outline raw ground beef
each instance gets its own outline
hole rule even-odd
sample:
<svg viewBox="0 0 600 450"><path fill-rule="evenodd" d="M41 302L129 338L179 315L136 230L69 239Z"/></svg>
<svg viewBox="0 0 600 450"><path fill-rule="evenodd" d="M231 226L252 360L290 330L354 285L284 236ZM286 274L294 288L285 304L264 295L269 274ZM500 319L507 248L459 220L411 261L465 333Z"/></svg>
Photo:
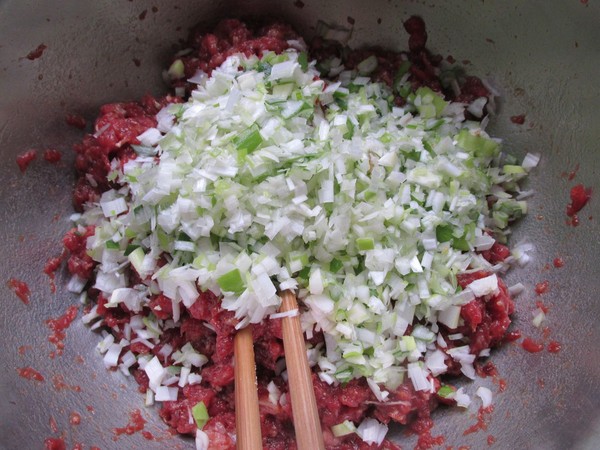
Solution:
<svg viewBox="0 0 600 450"><path fill-rule="evenodd" d="M201 370L202 383L181 388L177 401L163 402L159 415L171 428L182 434L195 434L196 426L189 416L190 409L201 400L207 406L210 419L203 429L207 433L214 448L235 448L233 338L237 321L232 313L221 309L219 298L206 291L188 310L182 306L180 326L166 331L161 337L161 343L152 349L138 342L124 349L139 354L156 354L164 365L172 363L171 358L159 355L161 348L169 343L175 351L188 342L210 360ZM77 180L72 200L76 209L81 212L86 202L96 202L105 190L116 187L107 180L112 160L121 165L136 155L130 146L138 143L136 136L156 125L155 114L166 104L184 101L179 97L168 95L158 100L147 95L138 102L114 103L103 106L94 125L95 134L89 134L75 147ZM440 400L436 394L415 390L408 379L390 394L390 402L382 403L377 400L363 377L342 385L330 386L313 373L313 381L327 449L361 449L376 448L365 443L355 434L337 439L329 429L347 419L358 424L366 417L373 417L383 423L418 424L412 428L425 435L432 426L430 415ZM409 80L413 89L426 85L454 100L469 101L489 94L479 79L467 76L459 80L461 89L459 95L439 79L442 57L430 53L425 47L427 35L423 21L413 16L404 25L410 36L408 52L394 52L378 49L343 51L339 44L316 38L309 47L309 54L320 61L336 56L348 55L342 61L350 69L371 55L376 55L379 63L372 77L393 86L397 72L406 60L411 62ZM209 73L234 52L260 55L267 50L282 52L291 45L286 41L301 39L290 26L279 22L252 26L235 19L221 21L210 33L199 27L193 30L188 43L191 50L183 56L175 57L183 60L185 77L173 81L173 86L191 89L185 80L201 70ZM287 398L287 383L279 376L283 354L281 320L268 320L254 327L254 334L263 443L267 449L294 449L295 444L290 402L271 403L267 384L272 381ZM461 314L465 324L454 330L442 329L442 334L462 333L469 343L472 353L498 345L506 333L514 307L505 285L500 281L500 292L496 295L478 298L463 306ZM64 238L64 246L69 251L68 266L70 272L86 279L91 278L96 264L86 252L86 239L94 234L94 227L72 229ZM121 302L118 307L106 308L107 299L93 289L88 290L98 307L97 311L118 340L123 337L122 327L133 315ZM146 316L152 313L159 319L172 319L171 300L158 293L141 314ZM510 254L505 246L497 244L482 255L494 264L503 260ZM134 364L132 373L143 393L148 387L148 376ZM458 276L461 287L490 274L481 271ZM449 374L458 375L461 367L448 357ZM133 268L128 274L131 286L140 278ZM398 449L397 445L385 439L379 448ZM310 343L317 344L324 339L317 333ZM401 105L404 101L398 92L396 102ZM440 387L440 380L434 379L435 386Z"/></svg>

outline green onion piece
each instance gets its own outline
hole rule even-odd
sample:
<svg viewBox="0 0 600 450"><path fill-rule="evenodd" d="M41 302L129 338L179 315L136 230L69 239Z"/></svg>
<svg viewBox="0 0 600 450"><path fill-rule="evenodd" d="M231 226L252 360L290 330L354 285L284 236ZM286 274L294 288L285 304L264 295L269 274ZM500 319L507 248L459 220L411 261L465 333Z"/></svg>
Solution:
<svg viewBox="0 0 600 450"><path fill-rule="evenodd" d="M437 390L437 395L443 398L447 398L455 392L455 388L449 385L443 385Z"/></svg>
<svg viewBox="0 0 600 450"><path fill-rule="evenodd" d="M343 383L351 380L352 378L353 372L351 368L346 368L336 371L335 376L337 380Z"/></svg>
<svg viewBox="0 0 600 450"><path fill-rule="evenodd" d="M361 357L363 356L363 352L358 350L355 350L351 351L345 351L342 356L343 356L344 359L355 358Z"/></svg>
<svg viewBox="0 0 600 450"><path fill-rule="evenodd" d="M374 244L374 240L371 238L357 238L356 241L356 245L359 251L360 250L371 250L375 248Z"/></svg>
<svg viewBox="0 0 600 450"><path fill-rule="evenodd" d="M421 97L421 105L416 107L423 118L429 118L438 117L444 110L448 103L439 94L428 87L421 87L417 89L415 95Z"/></svg>
<svg viewBox="0 0 600 450"><path fill-rule="evenodd" d="M105 242L105 246L107 249L111 249L116 250L120 249L120 244L114 241L110 240L109 240Z"/></svg>
<svg viewBox="0 0 600 450"><path fill-rule="evenodd" d="M349 119L347 119L346 126L348 130L344 135L343 134L344 139L352 139L352 138L354 134L354 126L353 122Z"/></svg>
<svg viewBox="0 0 600 450"><path fill-rule="evenodd" d="M245 290L245 285L240 272L237 268L221 276L216 280L220 288L225 292L230 292L239 293Z"/></svg>
<svg viewBox="0 0 600 450"><path fill-rule="evenodd" d="M291 251L289 254L289 259L293 261L299 261L299 263L303 266L305 266L309 264L309 259L308 255L304 252L296 251Z"/></svg>
<svg viewBox="0 0 600 450"><path fill-rule="evenodd" d="M391 134L386 132L386 133L383 134L379 140L383 143L386 144L392 141L392 136Z"/></svg>
<svg viewBox="0 0 600 450"><path fill-rule="evenodd" d="M344 91L339 91L339 90L333 92L333 97L336 99L347 99L348 95L348 93Z"/></svg>
<svg viewBox="0 0 600 450"><path fill-rule="evenodd" d="M364 197L365 201L368 201L376 197L377 193L372 191L367 191L364 193Z"/></svg>
<svg viewBox="0 0 600 450"><path fill-rule="evenodd" d="M347 86L347 87L350 93L358 93L360 89L360 86L353 83L352 83Z"/></svg>
<svg viewBox="0 0 600 450"><path fill-rule="evenodd" d="M527 213L527 201L519 201L512 199L503 199L494 204L493 209L494 213L499 212L505 214L508 220L514 220L519 218L523 215Z"/></svg>
<svg viewBox="0 0 600 450"><path fill-rule="evenodd" d="M192 415L195 421L198 428L201 429L204 427L210 418L206 406L203 401L199 401L192 409Z"/></svg>
<svg viewBox="0 0 600 450"><path fill-rule="evenodd" d="M498 150L499 145L497 142L487 138L470 133L470 131L466 129L462 129L456 137L457 142L460 147L475 154L475 156L486 157L491 157L496 155Z"/></svg>
<svg viewBox="0 0 600 450"><path fill-rule="evenodd" d="M417 108L422 118L432 118L436 116L436 110L434 105L432 104L423 104L417 107Z"/></svg>
<svg viewBox="0 0 600 450"><path fill-rule="evenodd" d="M109 173L107 176L107 180L112 182L116 180L117 179L119 174L118 173L116 170L114 170L110 172Z"/></svg>
<svg viewBox="0 0 600 450"><path fill-rule="evenodd" d="M334 436L339 437L347 435L355 432L356 430L354 423L348 420L345 420L345 421L339 424L335 425L331 427L331 430L334 435Z"/></svg>
<svg viewBox="0 0 600 450"><path fill-rule="evenodd" d="M508 214L502 211L492 211L492 216L494 223L498 228L503 229L507 227L508 226L509 216Z"/></svg>
<svg viewBox="0 0 600 450"><path fill-rule="evenodd" d="M143 318L142 317L142 321L146 327L148 331L155 334L159 337L162 333L162 330L158 324L154 315L150 315Z"/></svg>
<svg viewBox="0 0 600 450"><path fill-rule="evenodd" d="M378 65L378 61L376 55L372 55L367 58L359 63L356 68L361 75L368 75L376 69Z"/></svg>
<svg viewBox="0 0 600 450"><path fill-rule="evenodd" d="M180 59L176 59L171 65L168 70L168 75L169 75L171 79L179 79L183 77L185 73L185 67L183 61Z"/></svg>
<svg viewBox="0 0 600 450"><path fill-rule="evenodd" d="M437 129L445 123L446 122L442 119L437 119L436 122L426 128L428 130L435 130ZM432 148L428 148L429 153L433 153L433 149ZM431 147L431 143L430 145L427 141L428 146Z"/></svg>
<svg viewBox="0 0 600 450"><path fill-rule="evenodd" d="M401 337L403 350L407 352L410 352L416 349L416 342L414 337L412 336L403 336Z"/></svg>
<svg viewBox="0 0 600 450"><path fill-rule="evenodd" d="M421 153L420 152L416 150L412 150L412 151L406 153L406 158L417 162L420 161L421 157Z"/></svg>
<svg viewBox="0 0 600 450"><path fill-rule="evenodd" d="M145 255L144 250L140 247L138 247L138 248L132 251L128 256L128 258L132 265L139 274L142 273L142 266Z"/></svg>
<svg viewBox="0 0 600 450"><path fill-rule="evenodd" d="M263 60L261 60L257 65L256 70L259 72L264 72L267 77L271 74L272 65L267 62Z"/></svg>
<svg viewBox="0 0 600 450"><path fill-rule="evenodd" d="M398 92L401 97L406 98L411 94L411 88L410 84L404 84L398 87Z"/></svg>
<svg viewBox="0 0 600 450"><path fill-rule="evenodd" d="M238 151L246 152L244 153L246 154L253 152L263 141L263 140L258 127L255 123L233 139L234 144L235 144Z"/></svg>
<svg viewBox="0 0 600 450"><path fill-rule="evenodd" d="M527 173L523 167L518 165L504 165L503 168L503 172L506 174L525 174Z"/></svg>
<svg viewBox="0 0 600 450"><path fill-rule="evenodd" d="M331 260L329 269L332 273L336 273L340 271L338 270L341 270L343 266L343 263L339 260L335 258Z"/></svg>
<svg viewBox="0 0 600 450"><path fill-rule="evenodd" d="M182 241L191 242L192 240L186 233L182 232L180 232L178 236L177 240Z"/></svg>
<svg viewBox="0 0 600 450"><path fill-rule="evenodd" d="M285 61L288 59L286 55L274 53L275 52L268 52L263 56L263 60L270 64L270 65L274 65Z"/></svg>
<svg viewBox="0 0 600 450"><path fill-rule="evenodd" d="M451 226L447 225L441 225L436 227L436 237L437 241L441 243L443 242L447 242L453 239L453 230Z"/></svg>
<svg viewBox="0 0 600 450"><path fill-rule="evenodd" d="M465 251L469 251L470 247L468 242L465 236L463 236L459 238L454 237L452 241L452 247L458 250Z"/></svg>
<svg viewBox="0 0 600 450"><path fill-rule="evenodd" d="M160 246L163 250L167 250L170 248L171 240L171 239L168 234L161 229L159 228L157 232L158 241Z"/></svg>
<svg viewBox="0 0 600 450"><path fill-rule="evenodd" d="M395 75L396 80L400 79L407 73L411 66L411 62L407 60L402 62Z"/></svg>
<svg viewBox="0 0 600 450"><path fill-rule="evenodd" d="M339 106L343 109L347 109L348 107L348 103L347 99L348 97L348 93L344 92L334 91L333 96L338 106Z"/></svg>
<svg viewBox="0 0 600 450"><path fill-rule="evenodd" d="M298 277L302 279L307 280L309 279L310 271L310 267L305 267L298 272Z"/></svg>
<svg viewBox="0 0 600 450"><path fill-rule="evenodd" d="M301 68L303 72L307 71L308 67L308 56L306 52L300 52L298 56L298 64L299 62Z"/></svg>
<svg viewBox="0 0 600 450"><path fill-rule="evenodd" d="M125 253L124 251L124 256L128 256L135 250L140 247L139 245L131 244L129 244L126 248Z"/></svg>

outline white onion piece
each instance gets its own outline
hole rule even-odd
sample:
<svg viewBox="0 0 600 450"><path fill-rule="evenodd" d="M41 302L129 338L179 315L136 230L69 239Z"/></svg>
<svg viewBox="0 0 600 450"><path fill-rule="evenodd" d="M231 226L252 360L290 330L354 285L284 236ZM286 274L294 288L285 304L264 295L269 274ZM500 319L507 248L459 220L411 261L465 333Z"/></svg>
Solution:
<svg viewBox="0 0 600 450"><path fill-rule="evenodd" d="M473 293L477 297L486 296L484 295L494 294L498 292L498 280L496 275L492 273L492 275L482 278L475 280L468 285L468 287Z"/></svg>
<svg viewBox="0 0 600 450"><path fill-rule="evenodd" d="M356 432L361 438L365 442L371 445L373 444L380 445L383 441L388 431L388 427L375 419L367 418L357 427Z"/></svg>
<svg viewBox="0 0 600 450"><path fill-rule="evenodd" d="M156 390L155 397L155 401L176 401L178 394L178 388L174 387L158 386Z"/></svg>
<svg viewBox="0 0 600 450"><path fill-rule="evenodd" d="M492 403L492 394L491 390L485 387L481 386L477 389L476 393L481 399L483 408L485 408L491 405Z"/></svg>
<svg viewBox="0 0 600 450"><path fill-rule="evenodd" d="M208 436L206 433L199 429L197 429L196 432L195 440L195 444L196 450L207 450L209 449L210 441Z"/></svg>

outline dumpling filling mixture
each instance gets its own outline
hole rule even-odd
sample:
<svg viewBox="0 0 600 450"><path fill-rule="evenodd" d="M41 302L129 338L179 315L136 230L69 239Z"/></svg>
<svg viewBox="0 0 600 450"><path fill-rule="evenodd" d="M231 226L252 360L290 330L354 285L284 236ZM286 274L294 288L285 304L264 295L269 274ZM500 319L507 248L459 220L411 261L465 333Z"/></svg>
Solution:
<svg viewBox="0 0 600 450"><path fill-rule="evenodd" d="M493 96L480 80L440 69L440 60L424 48L426 37L423 21L413 17L404 25L411 35L410 52L348 51L322 38L308 48L289 26L275 23L255 30L236 20L222 21L213 33L195 33L190 50L177 55L166 74L179 96L105 105L91 134L78 146L75 226L63 240L70 253L71 291L82 293L90 302L83 320L104 335L98 347L106 366L134 377L146 395L146 405L161 403L159 414L178 433L195 436L198 448L234 448L235 442L233 339L236 330L253 323L263 441L266 449L295 448L282 341L279 291L296 291L327 448L398 448L385 438L390 421L409 425L423 435L433 426L429 415L439 402L467 408L472 398L452 385L452 375L474 378L476 363L503 341L514 305L501 276L512 262L527 262L526 246L511 251L505 246L509 223L528 211L518 184L537 163L538 157L529 154L521 164L502 152L501 142L484 131ZM477 391L485 406L492 402L489 389Z"/></svg>

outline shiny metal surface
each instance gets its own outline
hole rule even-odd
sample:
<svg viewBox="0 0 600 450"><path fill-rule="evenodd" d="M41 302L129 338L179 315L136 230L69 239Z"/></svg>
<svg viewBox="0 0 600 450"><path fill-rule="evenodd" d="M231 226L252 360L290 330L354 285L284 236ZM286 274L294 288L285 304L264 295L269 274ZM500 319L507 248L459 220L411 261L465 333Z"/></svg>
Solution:
<svg viewBox="0 0 600 450"><path fill-rule="evenodd" d="M0 375L0 449L39 449L47 437L63 435L69 449L76 443L108 449L137 448L193 448L193 442L169 437L154 408L145 409L134 381L104 368L94 349L99 338L77 321L68 329L64 355L50 360L49 330L43 320L58 316L78 300L65 291L66 273L57 274L57 293L51 293L48 277L42 273L45 261L61 252L60 236L69 228L70 196L73 183L71 146L82 134L64 123L64 114L77 111L91 120L97 108L105 102L139 98L145 92L158 94L164 90L160 74L172 47L195 22L225 15L251 13L281 15L308 35L318 19L349 26L348 17L356 19L351 45L378 44L404 50L407 38L401 23L411 14L422 14L428 26L430 49L469 62L468 71L490 79L502 93L500 114L494 120L493 131L512 153L542 152L542 162L528 183L538 193L531 201L530 215L515 228L513 242L525 239L536 245L533 261L526 268L509 273L509 284L521 280L528 288L517 300L516 329L539 340L543 335L530 324L536 299L533 287L538 281L549 280L551 289L542 298L550 308L547 322L553 338L564 346L560 354L530 354L511 344L496 352L493 360L507 384L506 392L495 395L495 409L487 430L464 436L463 431L477 421L473 413L442 408L436 412L434 434L444 434L447 445L488 448L488 434L496 437L495 449L600 449L600 303L597 298L599 271L600 202L595 197L582 213L579 228L565 225L569 188L578 181L597 190L600 165L600 130L597 111L600 104L600 3L574 0L496 1L332 1L304 0L301 10L292 0L236 2L179 0L175 1L75 0L62 1L0 0L0 6L0 169L0 248L3 254L0 271L0 351L4 358ZM139 433L113 440L112 428L125 426L130 412L138 407L149 422L146 427L160 442L148 441ZM31 289L31 303L26 307L5 284L12 276L26 281ZM24 175L19 172L14 157L28 148L38 148L38 157ZM20 378L16 369L30 365L42 373L47 381L40 383ZM42 160L41 150L52 146L66 155L56 167ZM33 61L23 58L41 43L48 46L42 57ZM498 390L489 377L466 385L471 394L479 384ZM410 449L416 441L396 430L398 442ZM509 117L525 113L526 125L513 125ZM552 260L560 255L567 263L560 270L552 267ZM72 412L82 415L80 426L68 423ZM57 375L69 386L81 386L81 392L59 386ZM574 181L562 175L580 165ZM132 58L142 61L138 68Z"/></svg>

